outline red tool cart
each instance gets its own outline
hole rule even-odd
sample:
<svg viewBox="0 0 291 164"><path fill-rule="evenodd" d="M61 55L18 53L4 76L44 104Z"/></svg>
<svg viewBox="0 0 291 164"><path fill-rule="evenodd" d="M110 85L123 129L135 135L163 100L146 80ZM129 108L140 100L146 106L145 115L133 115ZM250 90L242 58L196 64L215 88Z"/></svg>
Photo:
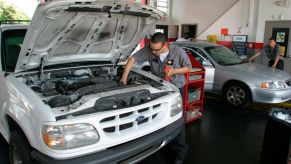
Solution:
<svg viewBox="0 0 291 164"><path fill-rule="evenodd" d="M189 73L185 74L186 79L186 83L184 87L184 101L183 99L184 110L185 116L184 114L186 124L194 121L198 119L202 118L203 111L204 95L204 88L205 74L205 70L203 66L195 59L191 53L187 53L191 61L193 70Z"/></svg>

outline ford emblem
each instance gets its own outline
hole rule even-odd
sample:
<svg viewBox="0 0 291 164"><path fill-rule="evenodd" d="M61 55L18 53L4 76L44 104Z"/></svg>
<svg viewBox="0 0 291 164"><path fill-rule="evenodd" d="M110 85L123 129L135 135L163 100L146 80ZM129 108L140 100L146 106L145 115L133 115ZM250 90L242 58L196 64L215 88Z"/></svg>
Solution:
<svg viewBox="0 0 291 164"><path fill-rule="evenodd" d="M145 116L138 116L135 121L139 123L143 121L144 119L145 121Z"/></svg>

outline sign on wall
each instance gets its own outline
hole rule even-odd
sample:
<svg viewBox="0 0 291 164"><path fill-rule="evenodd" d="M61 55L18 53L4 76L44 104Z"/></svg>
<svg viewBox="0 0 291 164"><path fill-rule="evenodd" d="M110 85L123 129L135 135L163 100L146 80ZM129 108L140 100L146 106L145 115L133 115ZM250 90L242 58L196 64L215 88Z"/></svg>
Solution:
<svg viewBox="0 0 291 164"><path fill-rule="evenodd" d="M229 29L227 28L221 28L221 35L228 35L229 33Z"/></svg>
<svg viewBox="0 0 291 164"><path fill-rule="evenodd" d="M240 56L242 57L247 55L247 48L248 36L246 35L234 35L233 38L233 48L236 53Z"/></svg>
<svg viewBox="0 0 291 164"><path fill-rule="evenodd" d="M291 28L273 28L272 31L272 37L276 39L277 44L281 46L282 50L282 56L287 57L288 57L290 56L286 53L291 53L288 50L289 35L290 29Z"/></svg>
<svg viewBox="0 0 291 164"><path fill-rule="evenodd" d="M276 41L278 43L284 43L285 41L285 37L286 33L284 32L277 32Z"/></svg>
<svg viewBox="0 0 291 164"><path fill-rule="evenodd" d="M233 38L233 42L247 42L247 35L234 35Z"/></svg>

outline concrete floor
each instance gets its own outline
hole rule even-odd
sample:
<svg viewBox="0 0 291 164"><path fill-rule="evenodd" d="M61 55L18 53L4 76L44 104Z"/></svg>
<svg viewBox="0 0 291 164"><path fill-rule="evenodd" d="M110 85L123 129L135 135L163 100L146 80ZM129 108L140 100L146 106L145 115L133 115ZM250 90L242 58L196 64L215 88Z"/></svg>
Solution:
<svg viewBox="0 0 291 164"><path fill-rule="evenodd" d="M204 116L201 121L194 122L187 126L187 130L186 131L189 148L185 164L211 164L215 163L232 164L234 163L239 164L255 164L259 163L264 134L265 126L267 119L267 112L258 110L250 109L241 110L233 109L227 109L224 105L217 101L206 99L205 106ZM148 164L159 161L158 164L163 164L170 163L169 157L165 154L159 152L148 159L143 163Z"/></svg>
<svg viewBox="0 0 291 164"><path fill-rule="evenodd" d="M186 130L188 143L189 145L188 154L185 163L188 164L211 164L215 163L232 164L234 163L239 164L255 164L259 163L261 149L263 141L264 131L267 120L267 112L249 108L244 110L232 109L227 108L217 100L206 99L204 116L201 120L194 122L187 126ZM171 163L171 159L169 155L160 151L142 162L144 164L158 163L163 164ZM0 139L0 163L3 164L8 163L8 148L6 142Z"/></svg>

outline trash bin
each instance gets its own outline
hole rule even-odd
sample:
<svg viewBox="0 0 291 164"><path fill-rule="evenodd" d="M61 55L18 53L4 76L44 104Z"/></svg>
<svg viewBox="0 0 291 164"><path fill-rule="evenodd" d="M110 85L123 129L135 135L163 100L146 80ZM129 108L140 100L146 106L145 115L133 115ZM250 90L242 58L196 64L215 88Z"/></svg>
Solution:
<svg viewBox="0 0 291 164"><path fill-rule="evenodd" d="M290 109L288 110L280 108L274 108L269 114L268 119L265 130L263 145L261 155L261 164L266 164L270 163L279 164L287 164L288 162L288 158L291 148L290 150L291 128L291 111Z"/></svg>

